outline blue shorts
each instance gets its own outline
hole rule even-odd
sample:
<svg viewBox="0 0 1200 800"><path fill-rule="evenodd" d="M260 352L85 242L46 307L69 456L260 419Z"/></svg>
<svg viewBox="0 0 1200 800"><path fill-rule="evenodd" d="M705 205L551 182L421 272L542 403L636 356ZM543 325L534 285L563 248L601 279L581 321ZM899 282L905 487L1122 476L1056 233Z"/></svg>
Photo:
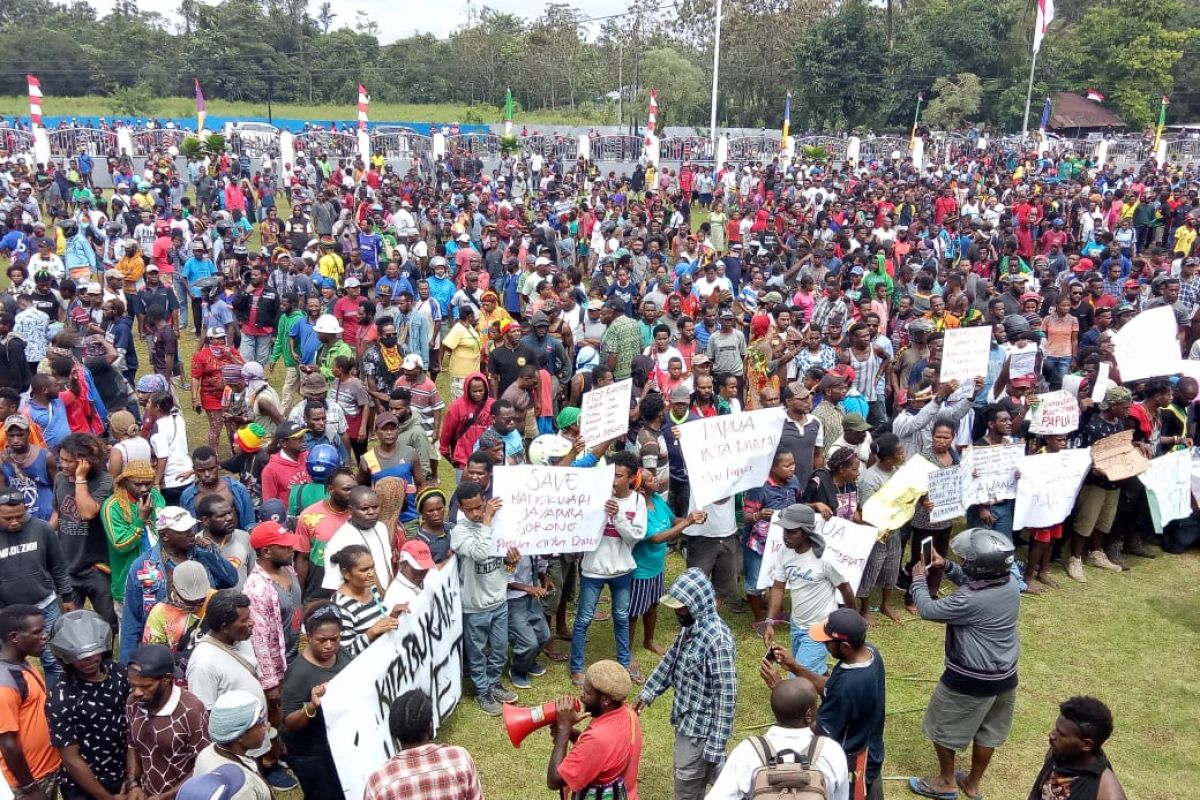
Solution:
<svg viewBox="0 0 1200 800"><path fill-rule="evenodd" d="M750 596L761 596L764 591L757 588L763 555L744 545L743 550L743 567L745 586L745 595Z"/></svg>
<svg viewBox="0 0 1200 800"><path fill-rule="evenodd" d="M794 622L790 620L791 651L798 664L819 675L827 675L829 654L824 643L813 641L808 635L807 629L803 629Z"/></svg>

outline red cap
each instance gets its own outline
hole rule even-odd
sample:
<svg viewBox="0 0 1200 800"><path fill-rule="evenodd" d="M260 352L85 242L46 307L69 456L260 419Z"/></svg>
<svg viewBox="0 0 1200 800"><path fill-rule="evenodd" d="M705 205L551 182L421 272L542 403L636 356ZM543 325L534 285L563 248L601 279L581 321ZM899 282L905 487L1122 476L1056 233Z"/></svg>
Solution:
<svg viewBox="0 0 1200 800"><path fill-rule="evenodd" d="M298 536L289 532L276 521L270 520L258 524L250 531L250 546L256 550L270 546L276 545L293 548L298 547L300 540Z"/></svg>
<svg viewBox="0 0 1200 800"><path fill-rule="evenodd" d="M423 570L429 570L436 566L429 547L425 542L416 539L405 542L401 549L401 561L407 563L416 569Z"/></svg>
<svg viewBox="0 0 1200 800"><path fill-rule="evenodd" d="M1034 386L1035 382L1034 376L1030 375L1025 375L1013 378L1009 381L1009 385L1015 388L1030 388Z"/></svg>

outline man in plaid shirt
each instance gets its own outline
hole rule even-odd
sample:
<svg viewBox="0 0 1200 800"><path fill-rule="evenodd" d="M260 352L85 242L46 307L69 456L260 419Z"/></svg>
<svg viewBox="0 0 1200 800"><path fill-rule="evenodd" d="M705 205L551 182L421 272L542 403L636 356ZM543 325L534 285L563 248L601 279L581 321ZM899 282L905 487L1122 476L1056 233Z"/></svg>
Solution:
<svg viewBox="0 0 1200 800"><path fill-rule="evenodd" d="M483 800L484 796L475 764L468 751L458 746L433 743L433 706L430 696L421 690L411 690L393 700L389 714L389 730L402 749L381 768L369 776L363 796L363 800Z"/></svg>
<svg viewBox="0 0 1200 800"><path fill-rule="evenodd" d="M677 578L660 602L675 611L681 625L676 640L650 676L633 709L639 713L670 687L675 691L670 723L676 728L674 778L674 800L701 800L724 762L726 744L731 735L738 687L735 640L729 628L717 613L715 590L700 568L690 568Z"/></svg>

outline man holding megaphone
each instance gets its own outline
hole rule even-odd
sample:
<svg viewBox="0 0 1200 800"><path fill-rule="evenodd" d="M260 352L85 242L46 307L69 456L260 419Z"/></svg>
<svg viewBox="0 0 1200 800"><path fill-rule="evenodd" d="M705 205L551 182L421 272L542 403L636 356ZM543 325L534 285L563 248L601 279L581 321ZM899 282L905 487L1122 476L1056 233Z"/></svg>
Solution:
<svg viewBox="0 0 1200 800"><path fill-rule="evenodd" d="M555 700L552 732L554 744L547 768L547 786L574 800L638 800L637 779L642 748L642 734L639 718L625 702L633 685L627 669L615 661L601 660L587 668L580 698L565 696ZM590 714L591 720L586 730L578 731L574 726Z"/></svg>

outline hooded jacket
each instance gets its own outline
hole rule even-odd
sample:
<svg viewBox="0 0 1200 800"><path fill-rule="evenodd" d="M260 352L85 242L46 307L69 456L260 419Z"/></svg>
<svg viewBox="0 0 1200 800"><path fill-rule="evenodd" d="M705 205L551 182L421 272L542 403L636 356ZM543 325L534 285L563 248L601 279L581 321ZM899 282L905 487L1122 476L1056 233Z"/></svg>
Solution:
<svg viewBox="0 0 1200 800"><path fill-rule="evenodd" d="M479 371L468 374L463 385L463 395L452 402L449 407L443 424L439 447L441 454L450 460L455 468L463 469L478 440L491 424L493 399L491 395L490 385L485 375ZM485 398L482 404L475 404L470 399L470 386L476 380L482 381L485 389Z"/></svg>
<svg viewBox="0 0 1200 800"><path fill-rule="evenodd" d="M423 429L419 413L412 411L407 419L399 422L398 437L397 442L412 447L416 452L421 460L423 469L428 477L434 475L436 467L433 461L434 454L432 446Z"/></svg>
<svg viewBox="0 0 1200 800"><path fill-rule="evenodd" d="M681 627L673 644L653 672L641 692L640 699L648 705L672 686L675 692L670 721L679 735L704 739L704 760L719 765L724 761L726 744L731 735L738 685L736 666L736 645L730 629L717 613L715 590L700 568L690 568L677 578L667 594L685 604L695 621L691 626Z"/></svg>

